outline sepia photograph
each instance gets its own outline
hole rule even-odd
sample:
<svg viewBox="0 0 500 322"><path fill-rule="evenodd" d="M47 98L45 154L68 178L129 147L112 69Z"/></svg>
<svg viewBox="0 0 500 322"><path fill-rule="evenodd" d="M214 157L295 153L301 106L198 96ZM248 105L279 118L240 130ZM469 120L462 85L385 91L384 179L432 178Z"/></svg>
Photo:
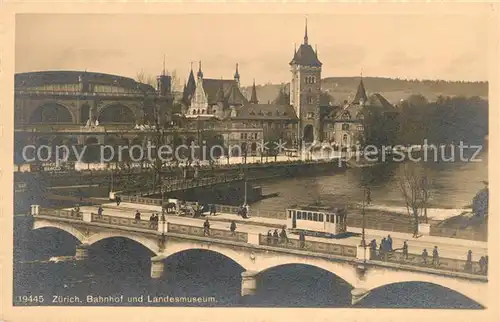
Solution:
<svg viewBox="0 0 500 322"><path fill-rule="evenodd" d="M340 14L330 13L103 14L95 13L18 13L15 17L15 63L13 79L13 218L12 307L169 307L391 309L487 310L490 302L488 231L489 205L489 110L491 59L490 21L486 13Z"/></svg>

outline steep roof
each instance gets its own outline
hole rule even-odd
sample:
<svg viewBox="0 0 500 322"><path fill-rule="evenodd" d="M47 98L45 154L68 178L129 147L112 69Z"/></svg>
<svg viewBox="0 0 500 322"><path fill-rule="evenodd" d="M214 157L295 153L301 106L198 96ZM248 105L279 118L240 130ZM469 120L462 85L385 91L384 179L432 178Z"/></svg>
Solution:
<svg viewBox="0 0 500 322"><path fill-rule="evenodd" d="M252 88L251 98L249 102L253 104L258 104L257 94L256 91L255 80L254 80Z"/></svg>
<svg viewBox="0 0 500 322"><path fill-rule="evenodd" d="M196 85L193 71L192 68L188 77L188 81L185 87L183 94L183 98L184 102L188 104L191 98L195 91Z"/></svg>
<svg viewBox="0 0 500 322"><path fill-rule="evenodd" d="M378 106L387 109L394 109L394 106L384 97L380 94L378 93L376 93L370 96L369 104L372 106Z"/></svg>
<svg viewBox="0 0 500 322"><path fill-rule="evenodd" d="M248 102L244 95L242 94L237 85L235 80L213 79L203 79L203 87L208 99L208 104L216 104L218 100L218 93L222 88L224 92L224 99L230 104L238 105L239 104L244 104Z"/></svg>
<svg viewBox="0 0 500 322"><path fill-rule="evenodd" d="M365 87L364 86L363 81L361 78L354 100L350 103L355 104L360 104L361 102L362 99L365 104L368 100L366 93Z"/></svg>
<svg viewBox="0 0 500 322"><path fill-rule="evenodd" d="M305 31L303 45L302 43L297 51L294 51L294 56L289 65L297 65L317 67L321 67L322 65L317 56L317 54L309 44L308 41L307 18L305 24Z"/></svg>
<svg viewBox="0 0 500 322"><path fill-rule="evenodd" d="M294 53L294 56L290 63L290 65L297 65L317 67L321 67L322 65L317 56L317 54L309 44L301 44L301 45L298 50Z"/></svg>
<svg viewBox="0 0 500 322"><path fill-rule="evenodd" d="M233 119L258 120L297 120L297 115L296 117L295 111L292 106L287 105L267 104L248 104L250 103L244 105L238 109L237 116L231 118Z"/></svg>

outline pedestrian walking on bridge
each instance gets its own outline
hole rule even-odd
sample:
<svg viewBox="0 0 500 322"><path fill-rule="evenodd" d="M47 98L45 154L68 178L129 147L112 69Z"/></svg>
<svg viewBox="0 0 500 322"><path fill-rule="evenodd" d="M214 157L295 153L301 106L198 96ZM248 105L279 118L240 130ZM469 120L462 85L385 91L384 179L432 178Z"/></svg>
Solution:
<svg viewBox="0 0 500 322"><path fill-rule="evenodd" d="M422 253L422 258L424 265L428 265L427 264L428 253L426 249L424 249Z"/></svg>
<svg viewBox="0 0 500 322"><path fill-rule="evenodd" d="M210 215L214 215L215 217L216 213L216 206L213 204L211 204L210 207Z"/></svg>
<svg viewBox="0 0 500 322"><path fill-rule="evenodd" d="M206 221L204 223L204 234L205 236L209 236L210 234L210 224L207 218Z"/></svg>
<svg viewBox="0 0 500 322"><path fill-rule="evenodd" d="M235 231L237 227L235 221L232 221L230 227L231 235L234 236L236 235Z"/></svg>
<svg viewBox="0 0 500 322"><path fill-rule="evenodd" d="M103 210L102 206L99 206L98 209L98 217L101 218L102 218Z"/></svg>
<svg viewBox="0 0 500 322"><path fill-rule="evenodd" d="M118 195L115 196L116 205L119 206L121 202L121 197Z"/></svg>
<svg viewBox="0 0 500 322"><path fill-rule="evenodd" d="M135 217L135 223L138 223L141 219L141 215L139 211L140 210L136 210Z"/></svg>
<svg viewBox="0 0 500 322"><path fill-rule="evenodd" d="M406 260L408 259L408 245L406 239L404 242L402 252L403 250L403 259Z"/></svg>
<svg viewBox="0 0 500 322"><path fill-rule="evenodd" d="M272 234L270 229L267 233L267 234L266 238L267 236L266 242L267 240L267 245L270 245L272 242Z"/></svg>
<svg viewBox="0 0 500 322"><path fill-rule="evenodd" d="M285 227L283 227L281 233L280 231L280 235L281 243L286 243L284 242L288 243L289 240L288 239L286 232Z"/></svg>
<svg viewBox="0 0 500 322"><path fill-rule="evenodd" d="M274 245L278 244L279 238L279 234L276 228L275 231L273 233L273 244L276 244Z"/></svg>
<svg viewBox="0 0 500 322"><path fill-rule="evenodd" d="M472 270L472 252L470 249L467 254L467 258L464 269L466 270L464 271L471 272Z"/></svg>
<svg viewBox="0 0 500 322"><path fill-rule="evenodd" d="M300 231L299 235L300 247L301 248L305 248L305 235L303 231Z"/></svg>
<svg viewBox="0 0 500 322"><path fill-rule="evenodd" d="M433 250L433 259L432 264L435 266L439 266L439 258L438 249L436 245Z"/></svg>

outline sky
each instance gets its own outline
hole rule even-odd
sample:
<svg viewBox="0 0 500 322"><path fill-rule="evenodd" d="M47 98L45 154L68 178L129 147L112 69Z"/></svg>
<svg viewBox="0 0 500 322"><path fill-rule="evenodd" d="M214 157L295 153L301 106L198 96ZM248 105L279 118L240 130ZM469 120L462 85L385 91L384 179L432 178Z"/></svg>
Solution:
<svg viewBox="0 0 500 322"><path fill-rule="evenodd" d="M46 70L83 70L113 74L135 78L140 71L149 76L161 74L164 55L167 72L176 71L181 86L187 78L192 61L195 72L200 60L206 78L232 78L238 62L242 85L250 85L254 80L258 84L288 82L291 77L289 63L293 56L294 44L298 46L303 42L306 15L288 14L182 14L160 15L48 14L23 14L16 17L16 73ZM488 20L484 13L456 14L341 14L307 15L309 43L313 46L317 45L319 59L323 64L322 77L349 76L377 76L405 78L486 81L488 76Z"/></svg>

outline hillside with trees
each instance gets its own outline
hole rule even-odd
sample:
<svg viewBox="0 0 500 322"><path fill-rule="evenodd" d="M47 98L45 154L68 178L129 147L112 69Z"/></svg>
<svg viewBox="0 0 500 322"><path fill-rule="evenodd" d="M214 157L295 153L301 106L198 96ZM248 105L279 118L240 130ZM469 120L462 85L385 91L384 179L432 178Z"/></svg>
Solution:
<svg viewBox="0 0 500 322"><path fill-rule="evenodd" d="M419 94L423 96L430 101L434 101L440 96L447 97L462 96L469 97L476 96L487 100L488 94L488 82L482 82L449 81L439 80L412 80L376 77L363 77L363 81L368 94L373 93L380 93L393 104L398 102L403 99L407 99L410 95ZM322 90L330 94L333 98L334 102L339 103L354 97L360 78L358 77L329 77L322 80ZM267 84L256 86L258 98L261 103L273 102L280 90L284 85L288 91L289 84ZM243 92L251 93L251 87L246 87Z"/></svg>

